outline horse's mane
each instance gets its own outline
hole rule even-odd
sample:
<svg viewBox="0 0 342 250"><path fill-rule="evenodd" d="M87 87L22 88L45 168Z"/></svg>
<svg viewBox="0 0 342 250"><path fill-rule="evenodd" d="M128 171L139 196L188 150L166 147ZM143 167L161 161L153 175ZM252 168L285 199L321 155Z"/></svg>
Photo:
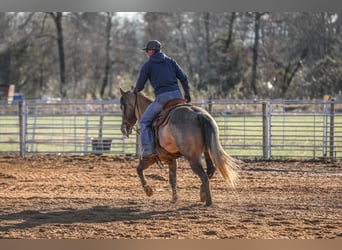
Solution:
<svg viewBox="0 0 342 250"><path fill-rule="evenodd" d="M154 101L153 100L153 99L149 97L144 93L142 92L138 92L138 95L140 95L146 99L150 102Z"/></svg>

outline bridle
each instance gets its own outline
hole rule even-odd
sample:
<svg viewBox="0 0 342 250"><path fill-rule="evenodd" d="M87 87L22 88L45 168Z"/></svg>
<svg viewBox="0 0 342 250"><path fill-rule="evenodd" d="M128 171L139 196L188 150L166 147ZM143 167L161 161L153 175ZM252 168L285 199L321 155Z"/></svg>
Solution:
<svg viewBox="0 0 342 250"><path fill-rule="evenodd" d="M141 117L140 111L138 105L138 94L134 92L135 98L133 110L134 114L134 119L130 120L125 117L126 111L126 103L122 106L124 106L122 122L121 131L128 137L131 133L139 117ZM140 131L139 128L135 128L136 131L139 135ZM128 133L124 133L124 127L122 126L125 126L125 131Z"/></svg>

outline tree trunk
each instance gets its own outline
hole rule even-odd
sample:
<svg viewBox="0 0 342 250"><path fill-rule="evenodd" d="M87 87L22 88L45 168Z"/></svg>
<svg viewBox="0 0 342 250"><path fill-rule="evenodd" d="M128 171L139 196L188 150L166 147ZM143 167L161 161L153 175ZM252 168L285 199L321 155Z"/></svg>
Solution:
<svg viewBox="0 0 342 250"><path fill-rule="evenodd" d="M10 47L6 41L6 32L9 28L9 26L7 22L6 21L6 13L0 13L0 85L3 84L8 85L10 81L10 76L11 56L11 51Z"/></svg>
<svg viewBox="0 0 342 250"><path fill-rule="evenodd" d="M258 13L255 13L254 26L254 36L253 55L252 73L251 80L251 85L253 92L253 93L256 97L257 93L256 83L257 77L257 73L258 55L259 37L260 25L260 21L262 14Z"/></svg>
<svg viewBox="0 0 342 250"><path fill-rule="evenodd" d="M67 96L66 87L65 66L64 42L63 35L62 21L63 13L61 12L57 12L55 13L53 12L48 13L50 14L54 21L56 26L57 40L58 51L59 57L60 77L60 94L63 99Z"/></svg>
<svg viewBox="0 0 342 250"><path fill-rule="evenodd" d="M6 47L7 47L2 50L0 50L0 85L2 84L6 84L6 85L10 84L10 76L11 54L11 50L5 45L3 46Z"/></svg>
<svg viewBox="0 0 342 250"><path fill-rule="evenodd" d="M289 63L285 70L281 88L283 97L285 97L285 95L290 86L293 79L300 68L302 64L302 62L305 58L307 56L308 50L307 48L304 48L301 54L299 59L295 62L293 64Z"/></svg>
<svg viewBox="0 0 342 250"><path fill-rule="evenodd" d="M205 13L204 14L204 19L205 35L206 46L207 60L209 66L211 65L210 54L211 54L210 51L210 14L211 13L207 12Z"/></svg>
<svg viewBox="0 0 342 250"><path fill-rule="evenodd" d="M232 12L229 23L228 30L228 35L227 39L225 43L224 49L224 53L226 53L228 50L232 42L233 32L234 23L236 18L236 12Z"/></svg>
<svg viewBox="0 0 342 250"><path fill-rule="evenodd" d="M112 21L112 15L111 13L107 13L106 35L106 46L105 50L106 58L104 73L104 75L101 89L100 94L101 98L103 98L106 86L108 85L108 82L111 64L110 51L111 43L111 39Z"/></svg>

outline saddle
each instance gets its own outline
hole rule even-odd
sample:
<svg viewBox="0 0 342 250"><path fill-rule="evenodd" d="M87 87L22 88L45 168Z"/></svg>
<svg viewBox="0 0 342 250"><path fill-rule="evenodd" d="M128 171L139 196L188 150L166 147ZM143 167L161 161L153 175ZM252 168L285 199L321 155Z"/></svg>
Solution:
<svg viewBox="0 0 342 250"><path fill-rule="evenodd" d="M152 128L164 127L168 120L169 114L173 109L181 105L186 104L186 100L182 98L177 98L169 101L165 104L164 103L163 109L156 117L153 121L152 124Z"/></svg>
<svg viewBox="0 0 342 250"><path fill-rule="evenodd" d="M192 106L192 104L187 104L185 99L181 98L177 98L169 101L163 106L163 110L158 114L154 120L153 119L152 126L153 132L155 136L154 136L156 151L158 153L160 162L161 161L166 161L177 158L181 156L179 152L174 154L173 154L169 152L160 145L158 138L158 129L165 126L167 124L170 117L170 112L175 109L181 106Z"/></svg>

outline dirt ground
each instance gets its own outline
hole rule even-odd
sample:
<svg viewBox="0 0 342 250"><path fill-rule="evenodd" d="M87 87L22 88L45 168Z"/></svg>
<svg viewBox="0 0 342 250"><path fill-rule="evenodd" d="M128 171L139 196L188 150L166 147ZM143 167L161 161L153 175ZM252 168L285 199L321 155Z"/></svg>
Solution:
<svg viewBox="0 0 342 250"><path fill-rule="evenodd" d="M176 239L180 238L191 239L221 239L225 238L262 239L342 238L342 162L302 162L297 161L277 162L245 162L241 164L240 177L235 189L228 188L218 172L211 181L213 200L213 206L207 207L199 201L199 191L200 181L192 172L187 162L179 160L178 177L178 203L171 204L171 190L168 183L168 168L154 165L145 172L147 180L154 190L154 195L150 197L145 196L135 169L138 162L134 159L105 156L78 156L48 157L27 157L29 158L0 157L0 238L37 239L90 239L152 239L163 238Z"/></svg>

